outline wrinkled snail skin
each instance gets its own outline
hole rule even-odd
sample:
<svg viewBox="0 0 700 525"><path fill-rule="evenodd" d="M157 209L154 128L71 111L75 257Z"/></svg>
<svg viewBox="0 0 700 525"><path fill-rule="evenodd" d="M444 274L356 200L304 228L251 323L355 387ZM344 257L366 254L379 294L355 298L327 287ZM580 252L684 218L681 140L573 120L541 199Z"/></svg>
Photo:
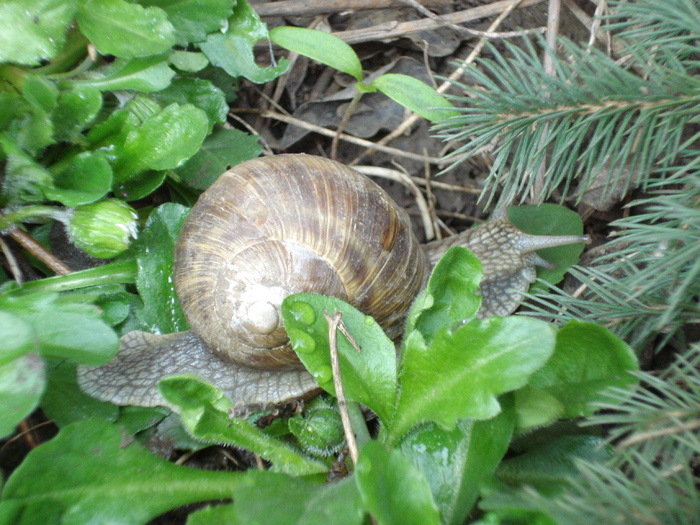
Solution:
<svg viewBox="0 0 700 525"><path fill-rule="evenodd" d="M378 185L356 171L324 158L302 155L282 155L248 161L226 172L202 195L184 223L175 252L175 289L192 330L164 336L135 331L123 336L117 358L102 367L78 367L78 382L84 391L100 399L121 405L168 406L156 388L161 377L186 373L198 374L222 389L233 402L251 408L298 397L318 388L311 375L303 369L290 345L278 311L283 298L294 293L312 292L341 298L377 320L391 338L399 337L408 308L427 280L431 268L449 247L460 244L472 250L481 261L484 271L480 317L510 314L517 306L520 294L535 278L535 265L550 265L533 252L538 249L586 241L586 236L547 237L523 234L505 219L498 219L449 238L421 246L412 233L408 217Z"/></svg>

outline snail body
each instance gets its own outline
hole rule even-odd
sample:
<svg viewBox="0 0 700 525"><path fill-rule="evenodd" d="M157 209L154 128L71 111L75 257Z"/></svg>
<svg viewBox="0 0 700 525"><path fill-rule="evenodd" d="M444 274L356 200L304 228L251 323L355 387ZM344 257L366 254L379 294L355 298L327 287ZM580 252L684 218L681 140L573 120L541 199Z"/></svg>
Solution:
<svg viewBox="0 0 700 525"><path fill-rule="evenodd" d="M407 216L377 184L350 168L326 159L303 155L282 155L248 161L226 172L202 195L184 223L175 252L174 286L192 330L175 334L155 335L137 331L124 335L116 359L100 368L79 367L78 382L90 395L119 404L144 406L167 405L156 389L161 377L189 372L200 375L222 389L233 402L245 406L264 405L298 397L317 388L315 381L302 367L290 345L278 311L284 298L294 293L313 292L343 299L377 320L391 338L398 337L409 306L426 283L431 267L450 246L461 245L473 250L484 266L482 317L509 314L517 307L517 290L526 290L535 277L534 265L549 265L533 252L541 248L586 241L584 236L549 237L523 234L505 219L498 219L445 240L421 246L413 234Z"/></svg>

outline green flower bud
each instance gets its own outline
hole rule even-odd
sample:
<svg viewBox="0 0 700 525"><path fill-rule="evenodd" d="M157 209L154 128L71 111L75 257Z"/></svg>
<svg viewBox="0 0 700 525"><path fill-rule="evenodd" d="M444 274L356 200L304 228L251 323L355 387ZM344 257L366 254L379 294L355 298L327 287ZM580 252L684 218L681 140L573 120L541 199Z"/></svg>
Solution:
<svg viewBox="0 0 700 525"><path fill-rule="evenodd" d="M67 226L70 238L74 244L92 256L99 258L113 258L128 248L131 238L136 238L137 232L136 213L129 205L118 199L108 199L99 202L76 207L73 211Z"/></svg>
<svg viewBox="0 0 700 525"><path fill-rule="evenodd" d="M288 423L290 431L297 439L304 450L315 455L326 457L338 452L343 446L345 442L343 427L339 414L331 408L320 408L309 411L305 416L298 415L289 419Z"/></svg>

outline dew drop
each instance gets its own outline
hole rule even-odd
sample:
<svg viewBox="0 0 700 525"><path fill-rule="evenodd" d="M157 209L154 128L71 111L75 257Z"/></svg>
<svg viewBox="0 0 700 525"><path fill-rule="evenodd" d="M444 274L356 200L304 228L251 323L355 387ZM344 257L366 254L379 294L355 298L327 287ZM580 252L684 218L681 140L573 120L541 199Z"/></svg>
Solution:
<svg viewBox="0 0 700 525"><path fill-rule="evenodd" d="M295 351L306 354L313 353L316 347L316 343L312 336L302 331L294 329L289 329L288 333L292 342L292 346Z"/></svg>
<svg viewBox="0 0 700 525"><path fill-rule="evenodd" d="M296 321L300 323L308 326L313 324L316 320L316 315L314 310L312 306L305 302L301 301L297 301L290 305L289 310Z"/></svg>
<svg viewBox="0 0 700 525"><path fill-rule="evenodd" d="M313 375L314 377L319 384L329 383L332 379L332 371L330 367L326 366L321 366Z"/></svg>

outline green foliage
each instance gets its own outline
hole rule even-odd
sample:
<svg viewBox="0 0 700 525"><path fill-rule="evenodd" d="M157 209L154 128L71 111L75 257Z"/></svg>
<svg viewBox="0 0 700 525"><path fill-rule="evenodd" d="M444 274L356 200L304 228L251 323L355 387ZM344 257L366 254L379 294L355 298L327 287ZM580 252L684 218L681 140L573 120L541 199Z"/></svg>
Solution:
<svg viewBox="0 0 700 525"><path fill-rule="evenodd" d="M334 35L311 29L287 26L274 28L270 33L270 40L285 48L318 61L354 77L357 81L355 86L360 93L380 91L393 100L430 121L441 121L457 114L448 100L426 84L412 77L399 74L385 74L378 77L368 84L363 82L362 67L358 56L349 45Z"/></svg>
<svg viewBox="0 0 700 525"><path fill-rule="evenodd" d="M145 523L171 508L198 501L231 497L232 489L241 482L241 474L201 470L178 466L156 456L111 424L94 419L65 427L56 438L34 450L5 484L0 509L0 522L10 524L50 523L81 524L92 522L116 522L136 525Z"/></svg>
<svg viewBox="0 0 700 525"><path fill-rule="evenodd" d="M124 0L10 1L0 5L0 161L4 169L0 200L0 230L25 223L28 233L43 241L53 220L65 227L73 244L95 257L122 259L97 268L23 284L8 283L0 292L0 315L0 336L13 342L0 358L4 378L2 436L38 405L46 388L47 358L67 359L73 364L103 364L115 354L118 333L138 327L172 332L187 326L172 289L172 247L186 212L175 205L162 207L145 220L145 228L133 251L128 249L138 230L136 213L126 202L144 198L164 184L201 191L231 165L257 156L261 149L253 138L239 131L222 129L232 92L224 92L210 80L219 61L226 62L227 83L235 87L239 75L265 82L285 71L285 63L273 68L259 67L253 60L253 44L268 35L265 26L244 0L194 0L187 2L156 0L129 2ZM206 45L217 38L235 43L240 69L228 68L227 50ZM76 385L61 381L71 397L80 400ZM141 299L128 292L124 285L136 282ZM56 402L48 409L58 414L72 413ZM77 419L103 409L91 405ZM57 292L82 291L59 297ZM68 422L73 416L58 416Z"/></svg>

